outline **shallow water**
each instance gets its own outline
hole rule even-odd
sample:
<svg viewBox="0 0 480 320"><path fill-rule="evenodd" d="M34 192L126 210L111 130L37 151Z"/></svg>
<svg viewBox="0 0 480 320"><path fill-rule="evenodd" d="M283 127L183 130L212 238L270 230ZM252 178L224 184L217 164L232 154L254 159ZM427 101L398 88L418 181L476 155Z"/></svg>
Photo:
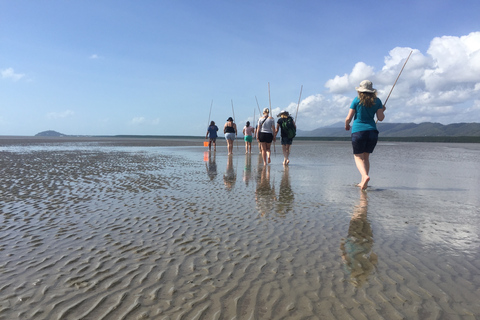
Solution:
<svg viewBox="0 0 480 320"><path fill-rule="evenodd" d="M371 183L366 193L354 186L359 179L348 142L295 142L289 168L282 167L281 147L277 145L270 167L264 168L255 146L253 155L244 155L242 145L235 147L233 156L228 156L222 142L213 154L198 146L166 147L148 147L125 143L120 146L89 143L41 144L36 141L32 144L0 146L1 179L0 226L0 319L380 319L474 319L480 315L480 261L479 256L480 196L480 144L379 143L371 159Z"/></svg>

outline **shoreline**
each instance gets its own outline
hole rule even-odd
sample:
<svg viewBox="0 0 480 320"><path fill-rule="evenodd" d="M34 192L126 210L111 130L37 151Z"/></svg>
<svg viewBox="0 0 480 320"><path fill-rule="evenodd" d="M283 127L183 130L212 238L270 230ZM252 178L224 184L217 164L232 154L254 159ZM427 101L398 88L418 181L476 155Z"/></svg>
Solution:
<svg viewBox="0 0 480 320"><path fill-rule="evenodd" d="M56 137L34 136L0 136L0 145L19 145L17 144L28 145L34 143L63 143L80 142L89 143L96 142L106 146L124 146L128 145L139 146L193 146L202 145L201 142L209 140L201 136L174 136L160 135L156 136L148 135L116 135L114 136L64 136ZM438 143L480 143L480 136L436 136L414 137L384 137L380 136L378 142L403 142ZM295 142L347 142L351 141L351 137L300 137L295 138ZM222 146L225 142L224 137L219 136L216 143ZM235 143L243 143L243 136L238 135Z"/></svg>

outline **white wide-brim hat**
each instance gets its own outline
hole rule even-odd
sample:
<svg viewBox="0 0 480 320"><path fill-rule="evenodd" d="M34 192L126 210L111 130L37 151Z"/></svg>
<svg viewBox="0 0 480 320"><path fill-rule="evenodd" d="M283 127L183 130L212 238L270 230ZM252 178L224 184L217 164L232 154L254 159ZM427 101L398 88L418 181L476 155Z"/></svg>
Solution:
<svg viewBox="0 0 480 320"><path fill-rule="evenodd" d="M367 80L363 80L360 84L358 88L357 86L356 89L359 93L360 92L375 93L377 90L373 88L373 85L371 81Z"/></svg>

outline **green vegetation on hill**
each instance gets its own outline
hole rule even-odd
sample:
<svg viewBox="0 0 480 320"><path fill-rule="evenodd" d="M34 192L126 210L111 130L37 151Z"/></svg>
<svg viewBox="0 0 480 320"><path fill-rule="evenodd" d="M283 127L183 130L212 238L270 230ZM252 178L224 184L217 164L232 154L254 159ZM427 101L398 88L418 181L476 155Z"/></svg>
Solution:
<svg viewBox="0 0 480 320"><path fill-rule="evenodd" d="M44 131L37 134L34 136L43 137L62 137L67 136L67 135L60 133L56 131L50 130L46 130L48 131Z"/></svg>
<svg viewBox="0 0 480 320"><path fill-rule="evenodd" d="M442 139L445 137L458 137L463 140L463 137L480 137L480 123L459 123L444 125L437 123L433 123L427 122L418 124L412 123L382 123L380 122L376 124L382 138L391 137L396 138L403 138L436 137ZM344 130L342 124L338 124L340 125L320 128L310 131L304 131L298 130L297 136L306 137L350 137L350 132Z"/></svg>
<svg viewBox="0 0 480 320"><path fill-rule="evenodd" d="M476 137L468 136L459 137L445 136L433 136L411 137L387 137L379 136L379 142L391 141L392 142L423 142L458 143L480 143L480 136ZM347 137L296 137L295 140L312 141L351 141L350 135Z"/></svg>

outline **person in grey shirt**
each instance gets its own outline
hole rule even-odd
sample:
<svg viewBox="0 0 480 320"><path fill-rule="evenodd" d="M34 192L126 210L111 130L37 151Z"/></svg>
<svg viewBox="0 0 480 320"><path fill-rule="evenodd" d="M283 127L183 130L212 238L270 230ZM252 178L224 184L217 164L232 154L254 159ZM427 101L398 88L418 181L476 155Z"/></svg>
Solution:
<svg viewBox="0 0 480 320"><path fill-rule="evenodd" d="M271 151L270 149L272 141L275 141L275 120L269 114L269 109L264 107L263 111L263 115L258 121L258 127L256 135L257 140L260 146L261 151L264 164L264 166L271 162Z"/></svg>

